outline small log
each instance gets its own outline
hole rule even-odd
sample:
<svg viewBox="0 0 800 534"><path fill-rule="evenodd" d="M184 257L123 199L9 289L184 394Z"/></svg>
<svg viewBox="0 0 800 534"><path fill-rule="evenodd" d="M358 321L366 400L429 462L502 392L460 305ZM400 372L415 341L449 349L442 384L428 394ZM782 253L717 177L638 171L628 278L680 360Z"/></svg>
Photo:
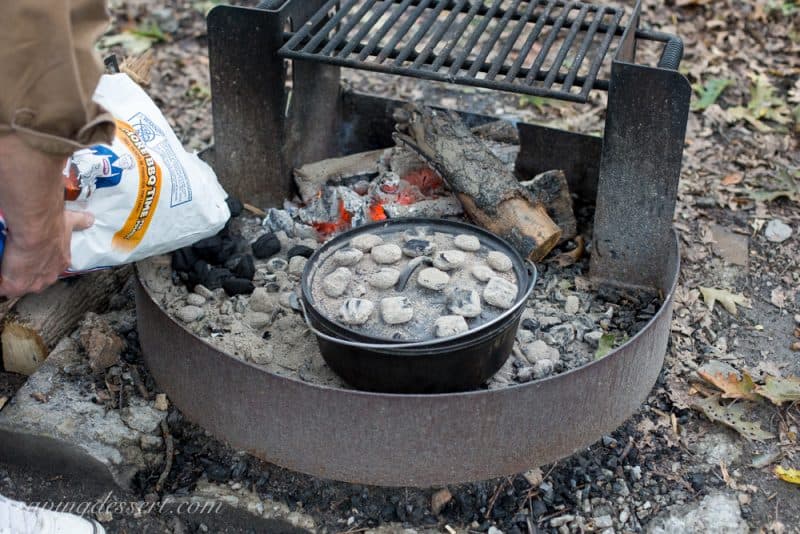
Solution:
<svg viewBox="0 0 800 534"><path fill-rule="evenodd" d="M111 297L120 291L131 273L130 267L113 269L86 274L74 279L61 280L41 293L28 295L18 301L12 314L6 319L1 337L3 356L3 364L6 371L27 375L32 374L46 358L50 351L60 339L74 330L87 311L101 312L106 309Z"/></svg>
<svg viewBox="0 0 800 534"><path fill-rule="evenodd" d="M320 189L328 182L335 184L341 179L364 174L374 174L378 172L378 163L383 154L384 150L380 149L367 152L359 153L337 158L333 158L307 164L294 170L294 174L296 183L302 200L307 203L317 196Z"/></svg>
<svg viewBox="0 0 800 534"><path fill-rule="evenodd" d="M540 174L528 181L520 182L531 194L535 200L545 205L548 213L553 220L560 228L562 233L559 244L574 238L577 234L577 223L573 209L573 203L565 173L561 170L551 170Z"/></svg>
<svg viewBox="0 0 800 534"><path fill-rule="evenodd" d="M535 200L503 163L478 139L455 113L435 111L425 107L413 107L407 123L398 122L398 130L394 136L397 143L407 146L417 152L433 166L446 181L464 207L465 211L473 221L507 240L525 257L535 261L543 259L559 241L561 230L548 215L543 204Z"/></svg>

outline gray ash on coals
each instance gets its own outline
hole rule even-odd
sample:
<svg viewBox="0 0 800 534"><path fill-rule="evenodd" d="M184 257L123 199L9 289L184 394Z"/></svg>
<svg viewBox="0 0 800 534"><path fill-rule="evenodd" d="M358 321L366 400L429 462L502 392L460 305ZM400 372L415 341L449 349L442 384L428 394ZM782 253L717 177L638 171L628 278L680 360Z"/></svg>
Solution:
<svg viewBox="0 0 800 534"><path fill-rule="evenodd" d="M326 365L319 352L315 338L297 311L297 293L306 259L320 244L303 232L270 229L262 224L262 219L246 212L232 220L220 234L221 250L229 250L230 256L226 258L213 249L209 253L207 244L178 251L170 257L153 258L139 265L151 292L160 305L192 332L226 353L262 367L272 373L322 385L347 387ZM566 268L551 262L538 264L539 278L523 312L512 354L504 366L485 386L493 389L544 378L583 366L636 334L659 309L661 302L657 295L639 291L623 291L593 287L588 280L588 256ZM251 257L254 269L251 281L235 274L231 259L235 255L247 266ZM268 244L273 256L258 258L252 249L255 243ZM240 288L218 283L219 278L247 281L253 286ZM204 274L209 278L212 290L199 282ZM382 313L377 299L373 313ZM390 276L384 283L394 284ZM196 263L188 265L187 257Z"/></svg>

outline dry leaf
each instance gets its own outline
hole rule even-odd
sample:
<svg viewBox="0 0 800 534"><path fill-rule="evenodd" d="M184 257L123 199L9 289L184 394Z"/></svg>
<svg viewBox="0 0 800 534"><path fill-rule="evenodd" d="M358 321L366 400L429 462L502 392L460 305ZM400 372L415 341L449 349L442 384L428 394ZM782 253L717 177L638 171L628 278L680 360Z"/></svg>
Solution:
<svg viewBox="0 0 800 534"><path fill-rule="evenodd" d="M714 305L717 301L730 313L735 316L737 315L737 305L749 308L751 307L749 299L740 294L734 294L726 290L712 288L698 287L703 296L703 299L710 311L713 311Z"/></svg>
<svg viewBox="0 0 800 534"><path fill-rule="evenodd" d="M431 509L434 515L438 515L442 510L453 498L451 492L446 488L445 488L438 491L432 495L431 502Z"/></svg>
<svg viewBox="0 0 800 534"><path fill-rule="evenodd" d="M585 239L580 235L575 238L576 247L572 250L558 255L553 259L558 265L560 267L566 267L577 263L583 255L585 250Z"/></svg>
<svg viewBox="0 0 800 534"><path fill-rule="evenodd" d="M733 429L747 439L761 441L775 438L775 434L762 430L758 422L753 422L746 419L746 408L744 403L734 403L726 405L720 404L720 396L713 396L706 399L696 400L692 407L707 416L710 420L721 423Z"/></svg>
<svg viewBox="0 0 800 534"><path fill-rule="evenodd" d="M8 397L4 396L3 396L1 397L0 398L0 411L4 407L8 400Z"/></svg>
<svg viewBox="0 0 800 534"><path fill-rule="evenodd" d="M725 186L729 186L738 184L742 182L743 178L742 174L738 173L732 173L722 178L721 184Z"/></svg>
<svg viewBox="0 0 800 534"><path fill-rule="evenodd" d="M770 302L775 306L781 309L785 307L786 298L786 294L784 290L780 288L774 288L771 292Z"/></svg>
<svg viewBox="0 0 800 534"><path fill-rule="evenodd" d="M800 378L792 376L784 378L767 375L763 386L760 385L755 388L756 393L768 399L776 405L780 405L785 402L793 402L800 401Z"/></svg>
<svg viewBox="0 0 800 534"><path fill-rule="evenodd" d="M775 466L774 473L782 480L793 484L800 485L800 470L796 469L785 469L780 466Z"/></svg>
<svg viewBox="0 0 800 534"><path fill-rule="evenodd" d="M723 398L732 399L737 399L758 400L756 393L756 387L750 375L746 373L739 374L735 369L725 364L713 361L702 366L697 372L699 376L719 389L723 392Z"/></svg>

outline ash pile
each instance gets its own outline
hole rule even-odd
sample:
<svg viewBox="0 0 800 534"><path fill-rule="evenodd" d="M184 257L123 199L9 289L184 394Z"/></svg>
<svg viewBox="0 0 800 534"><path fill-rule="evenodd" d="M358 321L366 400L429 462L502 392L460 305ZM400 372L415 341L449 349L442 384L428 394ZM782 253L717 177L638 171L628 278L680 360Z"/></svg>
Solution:
<svg viewBox="0 0 800 534"><path fill-rule="evenodd" d="M163 306L187 328L229 354L261 366L274 373L324 385L347 387L326 365L299 311L298 292L306 261L322 243L341 232L371 222L403 217L450 218L475 221L474 213L466 213L451 183L405 142L391 148L320 161L294 170L298 196L285 200L283 207L263 210L229 198L233 218L219 234L173 253L171 262L155 259L142 267L157 270L161 285L150 288ZM573 369L603 356L642 329L661 306L659 296L646 292L593 287L587 278L593 207L574 205L563 171L556 170L533 177L513 177L526 199L543 206L560 232L538 265L540 278L525 308L512 355L485 387L498 388L539 379ZM519 147L515 126L499 121L470 132L508 176L512 176Z"/></svg>

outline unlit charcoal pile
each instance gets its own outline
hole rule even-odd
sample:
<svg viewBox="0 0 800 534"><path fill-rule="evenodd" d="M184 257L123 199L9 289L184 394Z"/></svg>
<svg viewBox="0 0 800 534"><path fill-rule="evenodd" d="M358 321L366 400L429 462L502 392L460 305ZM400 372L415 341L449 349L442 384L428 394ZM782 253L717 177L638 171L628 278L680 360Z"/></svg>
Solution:
<svg viewBox="0 0 800 534"><path fill-rule="evenodd" d="M492 320L515 305L519 292L519 285L512 261L506 254L489 248L474 235L452 234L423 227L410 231L358 235L343 245L322 254L310 274L313 305L330 319L362 333L381 338L399 341L422 341L436 337L448 337L462 333Z"/></svg>

